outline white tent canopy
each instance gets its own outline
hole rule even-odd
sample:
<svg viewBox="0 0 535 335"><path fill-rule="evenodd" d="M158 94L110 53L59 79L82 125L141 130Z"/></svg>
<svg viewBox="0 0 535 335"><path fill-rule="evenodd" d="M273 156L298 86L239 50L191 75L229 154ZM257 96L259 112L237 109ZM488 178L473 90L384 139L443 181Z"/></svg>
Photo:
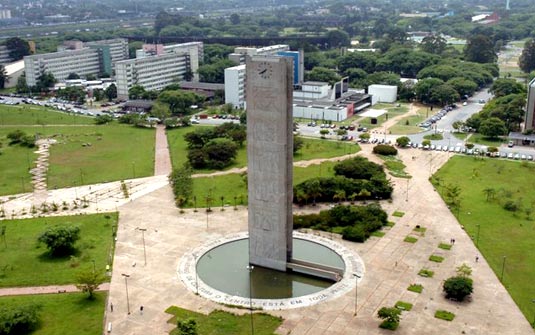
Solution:
<svg viewBox="0 0 535 335"><path fill-rule="evenodd" d="M367 117L376 118L387 113L387 110L380 109L382 110L374 109L370 109L359 115L359 116L363 117Z"/></svg>

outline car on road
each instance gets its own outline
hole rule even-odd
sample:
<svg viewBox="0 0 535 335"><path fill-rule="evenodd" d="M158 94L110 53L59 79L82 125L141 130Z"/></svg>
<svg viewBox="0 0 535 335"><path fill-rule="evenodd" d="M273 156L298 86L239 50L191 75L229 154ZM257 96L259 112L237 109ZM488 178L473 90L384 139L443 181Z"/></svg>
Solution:
<svg viewBox="0 0 535 335"><path fill-rule="evenodd" d="M513 141L509 141L508 143L508 147L510 148L514 147L514 142Z"/></svg>
<svg viewBox="0 0 535 335"><path fill-rule="evenodd" d="M513 159L513 153L508 153L507 156L508 159Z"/></svg>
<svg viewBox="0 0 535 335"><path fill-rule="evenodd" d="M464 106L467 106L468 103L465 101L461 104Z"/></svg>

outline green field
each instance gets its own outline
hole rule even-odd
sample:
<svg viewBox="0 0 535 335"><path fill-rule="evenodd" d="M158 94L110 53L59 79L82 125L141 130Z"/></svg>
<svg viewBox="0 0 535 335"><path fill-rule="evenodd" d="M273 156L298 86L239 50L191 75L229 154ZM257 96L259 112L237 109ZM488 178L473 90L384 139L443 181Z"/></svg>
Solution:
<svg viewBox="0 0 535 335"><path fill-rule="evenodd" d="M468 234L473 237L474 241L496 274L500 278L505 255L505 263L503 281L507 289L528 320L532 321L535 314L535 305L532 301L535 296L535 287L532 282L535 275L535 227L533 209L535 202L535 180L533 176L535 172L535 164L524 162L514 162L494 159L479 159L472 157L454 156L439 171L435 176L440 178L441 182L437 189L443 193L443 185L454 184L460 187L461 208L459 220ZM519 207L516 211L509 211L503 208L508 201ZM486 188L494 190L495 195L487 200Z"/></svg>
<svg viewBox="0 0 535 335"><path fill-rule="evenodd" d="M92 268L94 259L96 269L103 272L109 261L110 249L113 243L112 232L116 231L118 217L116 213L41 218L17 220L5 220L0 223L6 226L6 248L0 239L0 287L27 286L35 286L74 283L76 273L82 269ZM77 251L74 257L53 258L49 256L46 246L37 242L37 237L49 227L57 224L78 226L80 230L80 238L75 245Z"/></svg>
<svg viewBox="0 0 535 335"><path fill-rule="evenodd" d="M8 132L19 129L29 134L38 134L42 137L57 139L57 144L51 145L50 150L48 180L49 189L85 184L91 184L131 178L149 176L153 174L154 166L154 151L155 133L154 129L146 129L136 128L128 125L110 124L110 125L50 127L32 127L0 128L0 138L4 137ZM20 188L20 179L10 181L16 184Z"/></svg>
<svg viewBox="0 0 535 335"><path fill-rule="evenodd" d="M102 333L104 313L103 314L106 298L106 294L102 292L96 292L94 300L88 300L86 294L78 293L48 294L17 296L10 296L0 297L0 305L8 307L12 307L24 305L36 304L42 306L39 315L41 322L36 330L30 333L33 335L53 335L62 334L93 335Z"/></svg>
<svg viewBox="0 0 535 335"><path fill-rule="evenodd" d="M428 107L424 106L420 106L417 110L417 115L412 115L405 117L400 120L393 126L388 129L391 134L402 135L413 134L418 133L423 131L418 125L426 119L428 115L432 115L433 113L429 114Z"/></svg>
<svg viewBox="0 0 535 335"><path fill-rule="evenodd" d="M23 147L19 145L9 146L6 138L0 134L0 172L0 196L5 195L28 192L32 191L31 178L29 171L29 169L34 167L34 161L37 156L34 152L35 148L31 148Z"/></svg>
<svg viewBox="0 0 535 335"><path fill-rule="evenodd" d="M247 194L246 177L242 174L229 174L227 175L213 176L193 179L193 195L196 199L196 207L206 207L207 202L207 198L212 198L211 206L220 207L222 203L221 197L223 197L223 204L234 206L234 200L239 205L247 205ZM299 167L294 167L294 176L293 181L295 185L311 178L321 176L325 177L334 175L333 166L337 163L333 162L324 162L324 163L303 168ZM195 207L195 203L192 199L187 207Z"/></svg>
<svg viewBox="0 0 535 335"><path fill-rule="evenodd" d="M487 146L493 146L498 147L503 143L508 142L504 139L498 138L489 138L477 133L475 133L466 140L468 141L466 142L479 144Z"/></svg>
<svg viewBox="0 0 535 335"><path fill-rule="evenodd" d="M81 116L58 111L54 109L35 105L0 105L0 126L11 125L69 125L90 124L94 124L94 118L85 116Z"/></svg>
<svg viewBox="0 0 535 335"><path fill-rule="evenodd" d="M237 315L224 311L216 310L207 315L187 310L174 306L172 306L165 311L174 316L167 322L176 325L178 320L184 320L191 318L195 320L197 324L197 330L199 335L234 335L249 334L251 331L251 319L249 314ZM263 313L254 313L253 320L254 334L263 335L273 335L275 331L282 323L282 319ZM169 334L174 335L180 335L179 329L175 329Z"/></svg>
<svg viewBox="0 0 535 335"><path fill-rule="evenodd" d="M371 118L367 117L357 119L360 126L365 127L369 129L378 128L382 127L382 124L389 119L406 113L408 112L408 104L401 104L400 108L392 104L379 103L375 105L374 104L373 109L386 109L387 113L382 115L377 118L377 124L371 124ZM381 128L377 130L382 130Z"/></svg>
<svg viewBox="0 0 535 335"><path fill-rule="evenodd" d="M358 152L360 148L352 142L345 142L325 140L307 138L303 138L304 144L302 148L294 157L294 161L310 160L320 158L330 158ZM174 167L180 166L187 161L187 144L184 140L184 135L195 130L192 126L185 128L179 128L167 131L168 140L172 163ZM225 169L245 167L247 165L246 144L238 150L238 154L233 164ZM193 173L209 173L217 171L212 169L198 169Z"/></svg>

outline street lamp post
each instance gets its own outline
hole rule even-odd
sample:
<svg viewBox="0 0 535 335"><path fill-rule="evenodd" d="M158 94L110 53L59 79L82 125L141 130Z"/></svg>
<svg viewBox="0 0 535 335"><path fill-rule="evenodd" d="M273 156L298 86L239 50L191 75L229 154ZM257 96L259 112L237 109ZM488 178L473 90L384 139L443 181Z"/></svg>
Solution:
<svg viewBox="0 0 535 335"><path fill-rule="evenodd" d="M247 269L249 273L249 296L250 318L251 330L251 334L254 335L254 329L253 316L252 297L252 273L254 269L254 266L248 264Z"/></svg>
<svg viewBox="0 0 535 335"><path fill-rule="evenodd" d="M145 267L147 263L146 254L146 249L145 245L144 232L148 230L145 228L135 228L138 230L142 232L142 239L144 255L144 263Z"/></svg>
<svg viewBox="0 0 535 335"><path fill-rule="evenodd" d="M357 312L358 302L358 279L362 278L361 277L359 274L355 273L353 275L355 278L356 287L355 288L355 301L354 312L354 316L357 316L358 310Z"/></svg>
<svg viewBox="0 0 535 335"><path fill-rule="evenodd" d="M130 275L122 273L121 275L125 278L126 297L127 299L127 308L128 316L130 313L130 309L129 300L128 289L127 280L130 276Z"/></svg>
<svg viewBox="0 0 535 335"><path fill-rule="evenodd" d="M506 256L503 256L502 268L501 273L501 279L500 279L502 282L503 283L504 270L505 268Z"/></svg>
<svg viewBox="0 0 535 335"><path fill-rule="evenodd" d="M404 200L408 201L409 185L409 178L407 178L406 193L406 199Z"/></svg>

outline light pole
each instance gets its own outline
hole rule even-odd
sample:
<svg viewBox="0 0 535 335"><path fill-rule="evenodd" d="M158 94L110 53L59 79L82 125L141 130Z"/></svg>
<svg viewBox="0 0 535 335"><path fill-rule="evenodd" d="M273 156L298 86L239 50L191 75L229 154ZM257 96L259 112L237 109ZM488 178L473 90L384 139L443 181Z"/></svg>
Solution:
<svg viewBox="0 0 535 335"><path fill-rule="evenodd" d="M478 248L479 244L480 228L480 224L475 225L477 226L477 232L476 245Z"/></svg>
<svg viewBox="0 0 535 335"><path fill-rule="evenodd" d="M358 279L362 278L361 277L359 274L355 273L353 275L355 278L356 287L355 290L355 301L354 312L354 316L357 316L358 298Z"/></svg>
<svg viewBox="0 0 535 335"><path fill-rule="evenodd" d="M127 308L128 316L130 313L129 299L128 290L127 280L130 276L130 275L122 273L121 275L125 278L126 297L127 299Z"/></svg>
<svg viewBox="0 0 535 335"><path fill-rule="evenodd" d="M252 273L254 269L254 266L248 264L247 269L249 273L249 290L250 316L251 330L251 334L254 335L254 328L253 317L252 298Z"/></svg>
<svg viewBox="0 0 535 335"><path fill-rule="evenodd" d="M148 230L145 228L141 228L137 227L136 229L142 232L142 239L144 255L144 263L145 267L147 263L146 256L146 250L144 236L144 232Z"/></svg>
<svg viewBox="0 0 535 335"><path fill-rule="evenodd" d="M502 282L503 284L504 268L505 268L506 256L503 256L502 268L501 273L501 279L500 279Z"/></svg>
<svg viewBox="0 0 535 335"><path fill-rule="evenodd" d="M409 185L409 178L407 178L406 193L406 199L404 200L408 201Z"/></svg>

